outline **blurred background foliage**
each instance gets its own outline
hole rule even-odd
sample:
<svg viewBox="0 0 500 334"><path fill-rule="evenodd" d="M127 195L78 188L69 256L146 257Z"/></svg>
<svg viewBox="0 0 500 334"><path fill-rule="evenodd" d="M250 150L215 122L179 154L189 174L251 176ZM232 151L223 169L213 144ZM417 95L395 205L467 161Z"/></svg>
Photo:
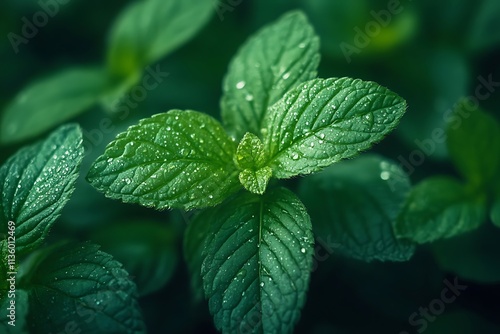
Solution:
<svg viewBox="0 0 500 334"><path fill-rule="evenodd" d="M385 10L395 1L380 0L215 0L213 18L193 39L154 65L170 75L122 120L99 105L73 119L83 126L87 152L75 193L51 234L51 239L70 238L95 241L125 265L138 285L145 319L151 333L207 333L215 331L205 302L200 303L191 290L187 268L182 256L182 235L191 214L177 211L160 212L107 199L87 184L83 178L92 163L116 135L142 118L171 109L192 109L205 112L218 119L222 80L231 58L249 35L289 10L297 8L304 10L321 38L322 56L319 77L347 76L376 81L408 100L408 111L397 130L372 150L399 163L421 147L416 143L431 138L433 129L445 127L444 115L462 98L473 95L481 77L500 83L500 2L496 0L400 1L399 9L362 47L355 42L369 22L377 22L373 13ZM488 223L476 231L449 240L418 247L415 256L408 262L398 263L362 262L348 259L334 252L318 265L312 276L309 295L296 333L398 333L405 330L413 334L416 328L409 324L408 317L440 296L445 278L452 282L456 278L468 287L441 315L430 321L426 333L500 333L500 230ZM37 0L1 0L0 5L0 82L0 113L15 96L30 83L72 66L101 64L104 60L108 34L114 20L131 1L71 0L60 6L60 11L15 53L7 36L9 32L20 34L24 17L30 19L41 8ZM435 174L458 175L447 156L445 143L438 144L413 171L407 168L412 184ZM500 93L493 89L489 97L480 101L480 107L498 119L500 108ZM1 146L0 162L5 161L15 150L30 141ZM102 119L111 119L109 130L98 131ZM359 50L346 56L345 47L348 43ZM297 190L298 180L290 180L288 186Z"/></svg>

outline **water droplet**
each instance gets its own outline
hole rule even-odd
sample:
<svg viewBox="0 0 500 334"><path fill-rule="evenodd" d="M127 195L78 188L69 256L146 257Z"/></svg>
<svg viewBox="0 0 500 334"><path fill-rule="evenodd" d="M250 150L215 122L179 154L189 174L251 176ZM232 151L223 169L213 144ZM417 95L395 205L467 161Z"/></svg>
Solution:
<svg viewBox="0 0 500 334"><path fill-rule="evenodd" d="M284 73L282 77L284 79L282 80L286 80L290 77L290 73L288 72L286 73Z"/></svg>
<svg viewBox="0 0 500 334"><path fill-rule="evenodd" d="M380 175L380 178L383 180L388 180L390 177L390 172L386 171L382 171Z"/></svg>
<svg viewBox="0 0 500 334"><path fill-rule="evenodd" d="M130 184L131 183L131 179L129 178L125 178L124 181L126 184Z"/></svg>
<svg viewBox="0 0 500 334"><path fill-rule="evenodd" d="M242 89L244 88L246 84L245 81L240 81L236 84L236 88L238 89Z"/></svg>
<svg viewBox="0 0 500 334"><path fill-rule="evenodd" d="M325 138L325 134L323 133L322 133L319 135L320 139L324 139Z"/></svg>
<svg viewBox="0 0 500 334"><path fill-rule="evenodd" d="M247 94L245 98L247 102L248 101L252 101L254 100L254 96L250 94Z"/></svg>
<svg viewBox="0 0 500 334"><path fill-rule="evenodd" d="M111 163L113 160L113 158L110 158L106 160L108 161L106 162Z"/></svg>
<svg viewBox="0 0 500 334"><path fill-rule="evenodd" d="M299 44L298 47L302 49L306 47L306 43L303 42Z"/></svg>
<svg viewBox="0 0 500 334"><path fill-rule="evenodd" d="M264 285L264 282L261 282L260 285L262 287L264 287L265 283Z"/></svg>
<svg viewBox="0 0 500 334"><path fill-rule="evenodd" d="M304 253L306 253L306 249L305 248L301 248L301 252Z"/></svg>
<svg viewBox="0 0 500 334"><path fill-rule="evenodd" d="M315 145L315 143L313 142L311 142L310 146L312 149Z"/></svg>
<svg viewBox="0 0 500 334"><path fill-rule="evenodd" d="M299 157L300 156L296 153L294 153L292 157L293 160L297 160Z"/></svg>

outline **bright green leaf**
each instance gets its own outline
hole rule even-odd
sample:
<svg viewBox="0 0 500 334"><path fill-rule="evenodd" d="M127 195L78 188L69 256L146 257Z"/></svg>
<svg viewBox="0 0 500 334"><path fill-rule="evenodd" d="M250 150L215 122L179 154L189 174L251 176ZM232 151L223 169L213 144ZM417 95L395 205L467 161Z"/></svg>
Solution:
<svg viewBox="0 0 500 334"><path fill-rule="evenodd" d="M79 173L79 167L83 158L82 135L80 128L76 125L65 125L52 133L46 140L23 148L8 160L0 169L0 188L2 196L0 202L0 223L1 231L6 233L8 221L13 221L16 225L16 248L18 255L25 253L42 243L53 223L58 216L74 190L74 185Z"/></svg>
<svg viewBox="0 0 500 334"><path fill-rule="evenodd" d="M412 244L406 241L399 241L395 238L392 228L392 222L396 219L410 189L410 183L408 177L396 164L380 157L372 155L367 155L353 160L340 162L317 174L301 180L300 194L309 210L315 231L316 237L330 240L338 245L335 250L354 258L366 261L378 260L383 261L406 261L412 256L415 248Z"/></svg>
<svg viewBox="0 0 500 334"><path fill-rule="evenodd" d="M442 177L434 177L427 179L415 186L404 206L401 214L394 226L396 237L412 240L418 243L424 243L456 236L475 229L484 222L486 218L484 196L475 196L469 193L464 186L453 179Z"/></svg>
<svg viewBox="0 0 500 334"><path fill-rule="evenodd" d="M266 117L265 126L267 133L264 137L264 145L271 158L270 165L273 169L273 175L279 178L287 178L297 175L315 172L342 159L351 157L368 148L374 143L379 141L397 125L406 108L406 103L401 97L376 83L348 78L333 78L329 79L316 79L302 84L285 95L282 99L272 106Z"/></svg>
<svg viewBox="0 0 500 334"><path fill-rule="evenodd" d="M143 296L161 289L169 280L172 276L175 270L177 262L177 255L174 234L171 227L165 224L161 224L144 221L130 222L116 224L104 227L92 236L92 240L101 245L102 250L112 255L115 259L123 264L124 268L133 276L138 288L139 295Z"/></svg>
<svg viewBox="0 0 500 334"><path fill-rule="evenodd" d="M235 159L238 166L242 169L258 169L264 166L268 159L268 156L265 151L263 144L260 139L255 135L251 133L246 133L240 142L237 148Z"/></svg>
<svg viewBox="0 0 500 334"><path fill-rule="evenodd" d="M160 209L177 207L187 209L211 206L219 203L240 187L237 176L238 172L233 160L237 145L229 138L220 124L210 116L194 111L171 110L171 111L141 120L139 124L131 127L125 132L118 135L115 140L108 145L104 154L95 161L87 177L89 182L108 197L121 200L128 203L135 203Z"/></svg>
<svg viewBox="0 0 500 334"><path fill-rule="evenodd" d="M145 328L137 301L137 293L135 284L130 280L129 275L110 255L99 250L98 245L86 244L69 244L56 246L43 250L38 256L36 265L25 279L29 290L29 302L30 306L29 325L32 333L59 333L67 330L67 324L72 323L74 328L78 329L83 333L146 333Z"/></svg>
<svg viewBox="0 0 500 334"><path fill-rule="evenodd" d="M240 183L249 191L258 194L263 194L272 175L272 169L264 164L268 161L268 155L266 154L262 141L255 135L250 133L246 133L238 146L235 157L236 163L239 168L243 169L239 174Z"/></svg>
<svg viewBox="0 0 500 334"><path fill-rule="evenodd" d="M214 11L214 4L212 0L146 0L137 1L124 10L118 18L111 31L108 50L108 66L112 73L127 77L141 70L146 66L157 61L190 39L207 23Z"/></svg>
<svg viewBox="0 0 500 334"><path fill-rule="evenodd" d="M224 333L291 333L300 316L300 311L304 303L312 264L313 238L309 216L301 202L290 191L280 188L269 192L262 196L246 193L209 211L205 217L205 223L211 225L205 244L202 272L205 292L216 327Z"/></svg>
<svg viewBox="0 0 500 334"><path fill-rule="evenodd" d="M3 112L0 123L0 143L11 143L27 139L40 134L84 111L99 101L101 95L107 87L108 81L106 72L100 68L75 68L67 70L45 79L32 84L19 93Z"/></svg>
<svg viewBox="0 0 500 334"><path fill-rule="evenodd" d="M275 103L288 91L303 82L316 77L319 60L319 41L305 15L300 12L292 12L285 15L275 23L268 26L259 31L243 45L231 63L223 85L224 94L221 101L222 115L225 125L232 135L239 139L247 132L260 134L264 117L269 106Z"/></svg>
<svg viewBox="0 0 500 334"><path fill-rule="evenodd" d="M14 334L27 333L27 325L26 321L28 314L28 295L25 291L20 289L16 289L15 293L15 297L11 298L10 296L0 301L0 332L3 334ZM16 308L12 311L8 309L13 307ZM12 307L11 301L16 302Z"/></svg>
<svg viewBox="0 0 500 334"><path fill-rule="evenodd" d="M449 125L447 134L448 136L447 144L451 157L463 176L476 186L480 185L489 186L493 178L498 176L500 169L500 125L495 118L486 113L476 109L470 109L464 101L457 106L453 120Z"/></svg>
<svg viewBox="0 0 500 334"><path fill-rule="evenodd" d="M240 172L239 177L240 183L249 191L256 194L262 194L265 192L267 185L269 181L272 176L272 169L267 166L257 170L246 169Z"/></svg>

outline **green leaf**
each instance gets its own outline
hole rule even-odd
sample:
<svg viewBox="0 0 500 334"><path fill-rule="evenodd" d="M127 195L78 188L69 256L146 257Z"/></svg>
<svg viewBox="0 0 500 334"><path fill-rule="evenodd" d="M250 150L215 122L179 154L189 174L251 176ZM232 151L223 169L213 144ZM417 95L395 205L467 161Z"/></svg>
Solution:
<svg viewBox="0 0 500 334"><path fill-rule="evenodd" d="M35 267L25 279L29 288L29 301L30 305L29 322L32 333L57 333L68 330L69 325L75 333L78 329L83 333L146 333L145 328L137 301L137 294L136 287L120 264L109 255L99 250L99 246L87 243L82 244L70 244L54 246L39 253Z"/></svg>
<svg viewBox="0 0 500 334"><path fill-rule="evenodd" d="M500 3L495 0L485 0L475 4L474 9L478 11L473 15L470 29L466 40L469 48L475 51L482 51L487 48L492 48L497 46L500 41L500 25L498 18L500 15Z"/></svg>
<svg viewBox="0 0 500 334"><path fill-rule="evenodd" d="M454 122L450 123L447 132L448 138L447 143L450 154L455 164L464 177L470 181L475 186L489 186L493 178L497 177L500 170L500 125L495 118L486 113L476 109L470 109L464 101L458 105L454 115Z"/></svg>
<svg viewBox="0 0 500 334"><path fill-rule="evenodd" d="M235 157L236 163L242 171L239 174L240 183L249 191L257 194L263 194L272 175L272 169L265 165L268 159L268 156L265 151L261 140L255 135L250 133L246 133L238 146Z"/></svg>
<svg viewBox="0 0 500 334"><path fill-rule="evenodd" d="M406 108L406 103L401 97L373 82L366 82L358 79L344 78L333 78L329 79L317 79L304 83L288 93L270 109L265 120L267 133L264 137L264 145L271 158L270 162L275 178L288 178L296 175L313 173L342 159L352 157L360 151L368 149L373 143L379 141L397 125Z"/></svg>
<svg viewBox="0 0 500 334"><path fill-rule="evenodd" d="M392 229L392 224L396 219L408 193L411 187L408 177L395 163L375 155L367 155L348 161L339 162L320 173L301 180L300 193L305 205L309 209L315 230L316 238L327 239L339 246L335 250L347 256L366 261L407 261L413 254L415 248L413 244L403 240L397 240Z"/></svg>
<svg viewBox="0 0 500 334"><path fill-rule="evenodd" d="M107 87L108 81L106 72L100 68L73 68L32 84L19 93L3 112L0 123L0 143L12 143L34 137L79 114L98 102Z"/></svg>
<svg viewBox="0 0 500 334"><path fill-rule="evenodd" d="M80 128L75 124L63 126L56 130L44 141L23 148L8 160L0 169L0 188L2 196L0 203L0 223L1 231L6 233L8 221L13 221L16 225L16 246L17 256L25 253L41 244L48 233L55 220L72 194L76 180L79 174L79 167L83 158L82 135Z"/></svg>
<svg viewBox="0 0 500 334"><path fill-rule="evenodd" d="M205 292L216 327L224 333L291 333L300 316L300 311L305 301L312 263L313 243L310 220L302 203L289 191L283 188L278 188L261 196L245 193L205 213L205 223L211 225L205 244L202 272Z"/></svg>
<svg viewBox="0 0 500 334"><path fill-rule="evenodd" d="M223 96L221 101L222 117L226 127L234 137L239 139L247 132L260 134L264 117L269 107L276 102L288 91L303 82L316 77L319 60L319 41L307 19L303 13L294 11L285 15L276 22L264 28L258 32L243 45L230 64L228 72L223 84Z"/></svg>
<svg viewBox="0 0 500 334"><path fill-rule="evenodd" d="M0 313L0 332L4 334L12 334L27 333L27 325L26 321L28 314L28 295L26 291L19 289L15 289L15 297L8 296L2 300L1 299L0 306L1 310ZM7 308L15 308L13 315L11 310ZM14 301L13 307L11 302ZM10 317L12 315L15 317Z"/></svg>
<svg viewBox="0 0 500 334"><path fill-rule="evenodd" d="M105 153L96 160L91 168L87 177L89 182L108 197L121 200L128 203L135 203L160 209L176 207L186 209L198 208L216 205L240 187L237 176L238 172L233 160L237 145L229 138L220 124L210 116L194 111L172 110L140 121L138 125L132 126L125 132L120 134L107 147Z"/></svg>
<svg viewBox="0 0 500 334"><path fill-rule="evenodd" d="M427 179L415 186L404 206L401 215L395 223L394 229L397 237L409 239L419 243L431 242L440 239L450 238L475 229L485 221L486 217L484 196L471 194L464 186L453 179L444 177L435 177Z"/></svg>
<svg viewBox="0 0 500 334"><path fill-rule="evenodd" d="M251 133L246 133L240 142L237 148L235 159L237 164L240 169L258 169L264 166L268 160L268 156L265 151L262 143L259 137Z"/></svg>
<svg viewBox="0 0 500 334"><path fill-rule="evenodd" d="M272 169L267 166L257 170L246 169L240 172L239 177L240 183L249 191L256 194L262 194L265 192L267 185L269 181L272 176Z"/></svg>
<svg viewBox="0 0 500 334"><path fill-rule="evenodd" d="M142 296L149 294L161 289L171 278L175 270L177 262L177 254L175 242L175 236L171 227L165 224L161 224L144 221L138 222L128 222L110 225L103 228L98 231L92 236L92 240L101 245L102 250L112 255L117 261L121 262L126 270L133 276L138 288L139 295Z"/></svg>
<svg viewBox="0 0 500 334"><path fill-rule="evenodd" d="M191 38L207 23L214 11L213 0L145 0L135 2L120 14L111 31L107 56L108 66L112 73L127 77L141 70L146 66L157 61L180 46Z"/></svg>

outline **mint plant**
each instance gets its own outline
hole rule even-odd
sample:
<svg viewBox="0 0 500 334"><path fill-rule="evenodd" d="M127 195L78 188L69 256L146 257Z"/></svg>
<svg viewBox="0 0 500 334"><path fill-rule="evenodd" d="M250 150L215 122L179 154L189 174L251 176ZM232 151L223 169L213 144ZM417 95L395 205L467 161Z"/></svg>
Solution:
<svg viewBox="0 0 500 334"><path fill-rule="evenodd" d="M221 104L222 124L210 116L194 110L173 110L144 119L116 137L92 166L87 176L89 182L108 197L157 209L201 209L189 224L185 234L185 256L191 270L195 289L202 287L217 328L224 333L248 332L257 333L292 333L305 302L313 260L314 237L310 218L305 207L294 193L272 181L316 173L331 165L369 148L396 127L406 108L406 103L401 97L376 83L348 78L316 79L319 60L319 40L302 12L291 12L258 32L243 45L231 63L223 85Z"/></svg>
<svg viewBox="0 0 500 334"><path fill-rule="evenodd" d="M137 301L136 287L120 264L108 254L99 250L99 246L88 242L82 243L63 241L45 246L47 236L73 191L83 157L82 134L78 125L67 124L54 131L47 139L21 149L0 167L0 225L3 234L0 240L1 261L0 280L0 301L1 307L0 332L5 333L95 332L130 333L144 332L145 328Z"/></svg>

